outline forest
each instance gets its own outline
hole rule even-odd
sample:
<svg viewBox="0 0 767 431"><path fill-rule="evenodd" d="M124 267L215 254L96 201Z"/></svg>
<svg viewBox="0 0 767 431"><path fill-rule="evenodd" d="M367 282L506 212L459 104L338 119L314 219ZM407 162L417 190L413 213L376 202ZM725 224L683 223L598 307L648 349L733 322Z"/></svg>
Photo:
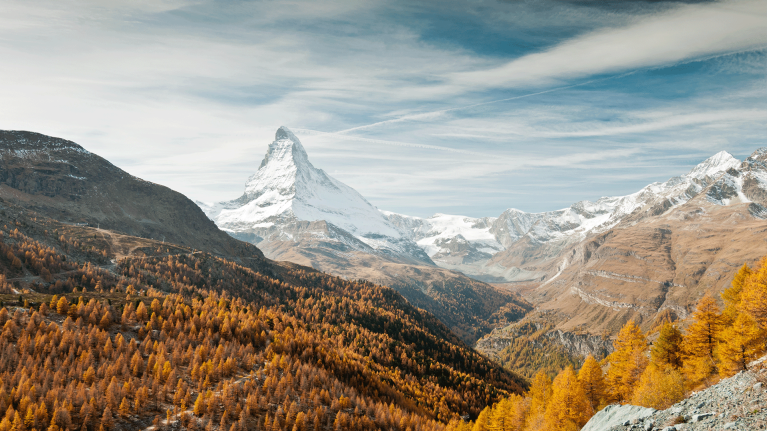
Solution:
<svg viewBox="0 0 767 431"><path fill-rule="evenodd" d="M221 430L366 430L370 429L441 430L461 417L477 417L485 406L525 390L525 381L470 349L433 316L412 306L394 290L362 281L345 280L304 268L287 265L260 270L209 254L154 242L141 249L141 254L110 263L111 252L98 235L41 218L11 216L3 211L1 267L3 271L0 318L0 430L90 430L162 428Z"/></svg>
<svg viewBox="0 0 767 431"><path fill-rule="evenodd" d="M662 409L741 370L763 353L767 326L767 257L752 268L744 264L718 302L713 296L703 296L691 318L684 322L665 321L647 335L629 321L614 340L614 351L600 362L589 356L578 370L573 363L554 356L528 381L506 370L468 347L433 316L412 306L394 290L359 280L346 280L294 265L265 267L263 263L236 262L187 248L147 241L130 256L115 260L108 242L88 229L61 225L48 219L3 213L0 249L0 406L0 431L39 430L179 429L200 430L462 430L480 431L577 430L606 404L626 403ZM552 369L561 369L553 380L549 378Z"/></svg>

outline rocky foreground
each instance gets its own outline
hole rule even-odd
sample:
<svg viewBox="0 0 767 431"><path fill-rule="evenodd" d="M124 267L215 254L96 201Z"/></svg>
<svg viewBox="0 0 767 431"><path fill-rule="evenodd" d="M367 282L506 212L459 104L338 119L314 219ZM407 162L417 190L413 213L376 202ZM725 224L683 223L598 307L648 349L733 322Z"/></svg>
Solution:
<svg viewBox="0 0 767 431"><path fill-rule="evenodd" d="M751 369L724 380L717 384L697 393L665 410L657 410L628 405L611 405L597 413L584 427L582 431L660 430L664 431L701 430L735 430L742 431L767 429L767 361L767 356L756 362Z"/></svg>

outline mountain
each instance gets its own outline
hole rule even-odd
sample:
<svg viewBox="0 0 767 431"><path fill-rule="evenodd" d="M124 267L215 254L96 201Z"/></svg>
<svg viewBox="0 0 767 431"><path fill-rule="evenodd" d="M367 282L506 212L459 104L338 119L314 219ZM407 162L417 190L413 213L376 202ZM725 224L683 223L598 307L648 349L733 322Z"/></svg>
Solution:
<svg viewBox="0 0 767 431"><path fill-rule="evenodd" d="M505 211L498 217L474 218L440 214L425 219L384 212L388 219L421 247L438 266L459 270L475 278L490 282L507 282L534 281L546 276L546 270L531 270L530 260L543 260L556 257L567 247L584 239L590 235L611 229L622 221L633 222L665 212L690 200L715 181L723 173L740 165L739 161L724 151L709 158L684 175L672 178L662 183L653 183L630 195L617 197L604 197L595 202L581 201L561 210L539 213L527 213L513 208ZM723 195L711 194L708 199L716 205L728 205L733 198L744 197L741 183L735 182L724 184ZM740 191L731 194L730 189Z"/></svg>
<svg viewBox="0 0 767 431"><path fill-rule="evenodd" d="M207 215L222 229L237 237L258 244L266 240L267 244L289 240L308 235L325 241L338 243L338 248L377 253L402 262L434 264L422 250L401 236L401 232L390 223L385 216L353 189L313 166L298 138L285 127L280 127L256 173L247 180L244 193L240 198L231 201L209 204L197 202ZM311 224L305 222L324 222Z"/></svg>
<svg viewBox="0 0 767 431"><path fill-rule="evenodd" d="M256 247L236 240L218 229L194 203L183 195L168 188L133 176L73 142L36 133L23 131L0 131L0 198L63 222L86 224L139 237L163 240L231 257L263 260L263 255Z"/></svg>
<svg viewBox="0 0 767 431"><path fill-rule="evenodd" d="M532 307L517 296L472 279L461 273L437 267L424 250L384 214L372 205L353 189L313 166L299 139L285 127L280 127L256 173L247 180L243 195L235 200L213 203L196 202L222 230L235 237L255 244L271 259L294 262L349 279L363 279L395 288L414 304L433 313L470 344L494 327L520 318Z"/></svg>
<svg viewBox="0 0 767 431"><path fill-rule="evenodd" d="M522 268L534 276L526 280L504 284L536 305L536 311L527 315L523 321L495 331L477 342L477 349L511 367L515 363L525 363L525 359L513 357L515 352L526 351L520 344L517 336L528 322L547 326L552 331L562 331L569 335L557 343L577 362L584 354L605 355L598 344L588 345L583 343L590 335L613 335L630 319L646 330L653 330L661 321L685 320L706 293L717 298L722 290L729 286L735 273L745 262L754 265L767 251L767 149L759 149L741 163L722 153L707 160L687 174L664 183L650 185L634 195L634 209L617 217L617 221L590 232L581 239L550 243L537 243L528 235L492 258L494 262L507 268Z"/></svg>

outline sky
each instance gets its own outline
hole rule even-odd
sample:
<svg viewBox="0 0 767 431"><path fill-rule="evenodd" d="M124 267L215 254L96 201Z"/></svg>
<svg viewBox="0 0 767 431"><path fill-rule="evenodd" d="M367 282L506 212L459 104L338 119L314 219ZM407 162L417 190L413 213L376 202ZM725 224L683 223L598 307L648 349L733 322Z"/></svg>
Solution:
<svg viewBox="0 0 767 431"><path fill-rule="evenodd" d="M72 140L134 175L170 187L195 200L218 201L240 197L247 178L256 171L277 128L287 125L301 140L313 164L352 187L381 209L417 216L443 213L493 217L510 207L532 212L556 210L580 200L633 193L647 184L681 174L722 149L741 159L767 143L767 2L760 0L711 1L557 0L330 1L86 0L4 0L0 21L0 129L33 131Z"/></svg>

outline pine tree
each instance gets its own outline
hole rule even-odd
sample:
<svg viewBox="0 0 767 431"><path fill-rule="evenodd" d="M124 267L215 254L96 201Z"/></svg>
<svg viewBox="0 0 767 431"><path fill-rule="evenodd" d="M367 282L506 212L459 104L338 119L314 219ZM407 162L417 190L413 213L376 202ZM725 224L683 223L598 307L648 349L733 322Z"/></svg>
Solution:
<svg viewBox="0 0 767 431"><path fill-rule="evenodd" d="M730 287L724 290L721 295L723 301L725 306L723 313L728 322L732 322L736 319L741 300L741 293L746 282L754 272L745 263L736 274L735 274Z"/></svg>
<svg viewBox="0 0 767 431"><path fill-rule="evenodd" d="M682 341L682 335L675 325L665 322L661 328L658 337L651 347L651 362L659 366L670 366L677 369L681 368L682 364L682 353L681 349Z"/></svg>
<svg viewBox="0 0 767 431"><path fill-rule="evenodd" d="M201 417L205 414L206 410L205 408L206 406L204 396L205 395L201 392L200 392L194 404L194 408L193 411L196 416Z"/></svg>
<svg viewBox="0 0 767 431"><path fill-rule="evenodd" d="M720 364L720 373L724 376L730 376L740 371L746 370L747 364L751 361L755 360L764 349L765 331L759 327L758 323L747 313L739 313L732 325L725 329L722 333L722 342L719 344L717 352Z"/></svg>
<svg viewBox="0 0 767 431"><path fill-rule="evenodd" d="M741 311L748 313L752 318L758 322L761 327L767 329L767 256L760 261L761 267L753 273L749 275L744 284L741 293L741 298L740 305Z"/></svg>
<svg viewBox="0 0 767 431"><path fill-rule="evenodd" d="M548 429L554 431L577 431L583 426L594 413L594 412L571 366L566 368L558 374L553 383L553 390L550 402L546 410L545 416Z"/></svg>
<svg viewBox="0 0 767 431"><path fill-rule="evenodd" d="M545 422L544 415L552 394L552 383L548 376L543 370L539 370L534 377L528 395L530 399L530 408L528 414L527 422L531 424L531 428L534 429L544 426Z"/></svg>
<svg viewBox="0 0 767 431"><path fill-rule="evenodd" d="M620 331L614 343L615 351L608 356L607 360L609 366L605 380L607 384L610 401L624 403L628 402L634 389L635 385L648 363L646 352L647 342L644 334L633 321L628 321Z"/></svg>
<svg viewBox="0 0 767 431"><path fill-rule="evenodd" d="M696 386L718 371L715 352L721 336L724 320L714 299L707 295L701 299L692 318L693 322L687 329L683 339L683 346L684 356L683 361L684 372L691 386Z"/></svg>
<svg viewBox="0 0 767 431"><path fill-rule="evenodd" d="M605 402L606 390L604 376L601 367L591 354L586 359L578 374L578 378L587 400L595 412L599 410Z"/></svg>
<svg viewBox="0 0 767 431"><path fill-rule="evenodd" d="M653 363L645 370L640 379L637 387L631 399L632 404L662 410L664 410L685 398L684 382L684 378L679 370L671 366L665 365L657 365Z"/></svg>
<svg viewBox="0 0 767 431"><path fill-rule="evenodd" d="M489 406L486 406L480 413L471 431L488 431L490 422L491 410Z"/></svg>

